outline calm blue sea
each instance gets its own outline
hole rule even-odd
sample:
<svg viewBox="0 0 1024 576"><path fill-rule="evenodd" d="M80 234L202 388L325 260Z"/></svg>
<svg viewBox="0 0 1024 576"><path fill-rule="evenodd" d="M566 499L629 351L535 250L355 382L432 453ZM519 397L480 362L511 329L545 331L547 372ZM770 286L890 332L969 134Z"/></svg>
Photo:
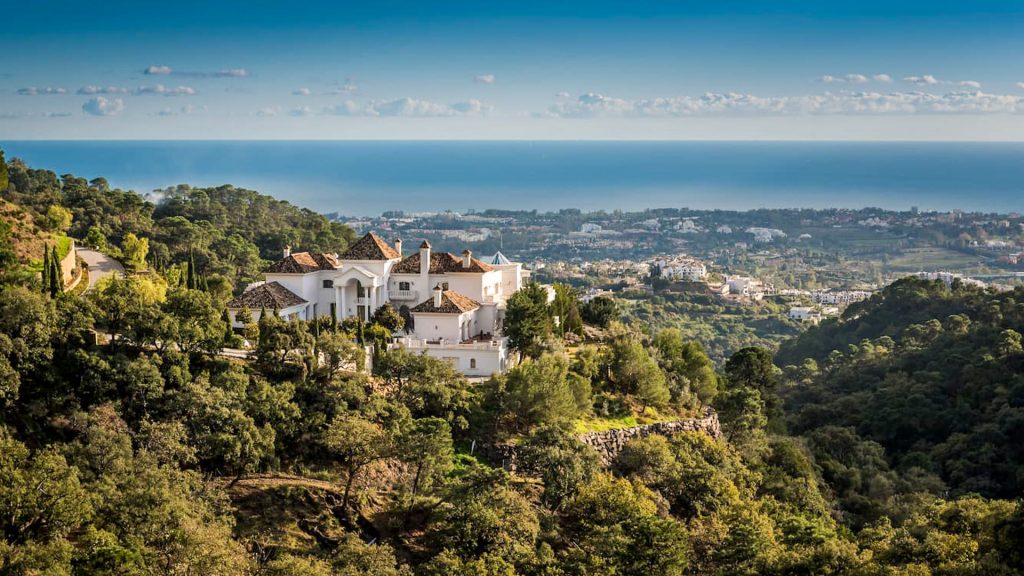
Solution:
<svg viewBox="0 0 1024 576"><path fill-rule="evenodd" d="M91 178L104 175L113 186L144 192L181 183L203 186L229 183L267 193L318 211L368 216L386 210L423 211L504 208L545 210L563 208L636 210L657 207L745 209L763 207L866 207L979 210L984 211L1024 211L1024 143L635 142L264 141L0 141L9 158L18 156L32 165Z"/></svg>

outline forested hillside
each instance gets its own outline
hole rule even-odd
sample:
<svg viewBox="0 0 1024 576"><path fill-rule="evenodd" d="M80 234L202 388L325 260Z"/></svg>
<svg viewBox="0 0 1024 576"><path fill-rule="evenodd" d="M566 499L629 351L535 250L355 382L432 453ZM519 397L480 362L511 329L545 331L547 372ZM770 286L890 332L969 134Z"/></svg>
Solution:
<svg viewBox="0 0 1024 576"><path fill-rule="evenodd" d="M31 214L39 225L80 240L85 245L97 247L122 259L129 269L157 268L173 279L183 280L187 263L192 260L196 273L228 292L240 291L247 282L259 279L262 268L270 261L278 259L286 244L304 250L340 252L354 239L353 231L318 214L256 192L232 187L196 188L181 186L145 196L133 192L110 188L105 178L89 180L68 174L59 176L52 171L32 168L15 159L6 164L8 185L1 192L3 198Z"/></svg>
<svg viewBox="0 0 1024 576"><path fill-rule="evenodd" d="M50 183L33 187L0 192L39 216L41 206L65 206L87 233L94 228L132 263L129 276L106 281L85 295L48 291L10 255L11 235L0 232L0 575L400 576L969 575L1011 575L1024 573L1024 509L1019 501L1021 351L1019 294L963 294L980 302L975 316L905 327L897 335L780 371L763 348L741 348L718 371L701 345L678 330L619 325L614 300L602 297L583 307L570 287L558 284L553 304L540 286L530 284L509 298L505 331L521 364L484 382L470 382L444 361L383 346L402 318L384 305L370 323L284 320L269 312L235 331L223 319L224 288L194 274L207 250L211 267L233 262L213 239L234 237L251 252L275 230L299 241L322 225L264 197L231 189L175 191L161 208L101 185L24 170L17 175ZM579 433L692 417L710 406L718 412L723 436L692 432L632 439L607 466ZM904 290L942 291L937 286L902 283L872 303L886 311ZM151 242L187 264L153 262L142 245ZM505 470L487 447L515 449L516 468ZM254 343L248 359L224 356L222 346ZM886 417L874 419L863 406L894 401ZM327 225L324 237L342 244L348 232ZM377 348L373 371L365 368L365 348ZM171 226L196 235L179 244ZM858 330L852 316L836 331ZM883 323L866 309L860 320Z"/></svg>
<svg viewBox="0 0 1024 576"><path fill-rule="evenodd" d="M785 370L790 382L783 393L790 431L811 437L812 444L832 453L827 455L826 475L835 474L837 482L846 483L838 493L849 500L865 497L882 485L849 477L848 467L870 454L891 470L881 491L893 494L912 487L900 485L920 481L941 482L951 495L977 493L990 497L1015 498L1024 491L1024 352L1021 334L1024 330L1024 290L997 293L957 283L950 287L941 282L907 279L897 282L860 306L851 306L841 321L810 330L779 352L779 358L809 358ZM825 354L826 345L836 348Z"/></svg>

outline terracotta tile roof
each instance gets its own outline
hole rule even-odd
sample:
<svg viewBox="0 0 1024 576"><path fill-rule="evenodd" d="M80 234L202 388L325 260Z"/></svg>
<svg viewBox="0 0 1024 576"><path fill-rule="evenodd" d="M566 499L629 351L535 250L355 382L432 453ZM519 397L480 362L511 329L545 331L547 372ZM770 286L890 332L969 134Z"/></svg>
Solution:
<svg viewBox="0 0 1024 576"><path fill-rule="evenodd" d="M227 303L226 308L239 309L246 307L251 310L265 307L269 309L277 308L282 309L295 305L308 303L302 298L276 282L265 283L248 290L238 297L233 299Z"/></svg>
<svg viewBox="0 0 1024 576"><path fill-rule="evenodd" d="M434 302L433 295L426 301L419 304L410 310L413 313L434 313L459 314L474 310L480 307L479 303L463 295L451 290L442 291L441 303L440 307L435 307Z"/></svg>
<svg viewBox="0 0 1024 576"><path fill-rule="evenodd" d="M371 232L365 235L350 246L339 258L342 260L388 260L401 258L400 254L395 249L379 236Z"/></svg>
<svg viewBox="0 0 1024 576"><path fill-rule="evenodd" d="M277 262L264 272L271 273L298 273L302 274L322 270L331 270L335 269L340 265L336 259L330 255L320 253L298 252L291 255Z"/></svg>
<svg viewBox="0 0 1024 576"><path fill-rule="evenodd" d="M453 272L471 272L480 273L492 271L493 267L475 258L471 258L470 266L463 268L463 258L447 252L430 252L429 274L441 274ZM410 255L394 266L392 273L401 273L418 274L420 270L420 252Z"/></svg>

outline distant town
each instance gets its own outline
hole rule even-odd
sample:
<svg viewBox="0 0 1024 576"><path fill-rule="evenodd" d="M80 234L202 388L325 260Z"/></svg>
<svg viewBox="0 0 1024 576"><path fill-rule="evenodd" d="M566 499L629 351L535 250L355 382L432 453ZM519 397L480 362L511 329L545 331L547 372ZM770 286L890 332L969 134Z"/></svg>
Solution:
<svg viewBox="0 0 1024 576"><path fill-rule="evenodd" d="M785 306L790 320L814 323L841 312L847 305L864 299L896 278L912 275L951 282L962 281L1006 290L1024 281L1024 217L1017 213L989 214L962 212L889 211L880 209L701 211L683 208L622 212L583 212L572 208L555 212L485 210L481 211L422 213L387 212L375 218L347 218L336 213L329 216L361 232L370 230L410 239L423 237L443 249L459 250L467 246L479 253L502 252L527 264L540 280L566 283L579 288L585 300L606 294L696 294L716 297L727 303L755 305L768 297Z"/></svg>

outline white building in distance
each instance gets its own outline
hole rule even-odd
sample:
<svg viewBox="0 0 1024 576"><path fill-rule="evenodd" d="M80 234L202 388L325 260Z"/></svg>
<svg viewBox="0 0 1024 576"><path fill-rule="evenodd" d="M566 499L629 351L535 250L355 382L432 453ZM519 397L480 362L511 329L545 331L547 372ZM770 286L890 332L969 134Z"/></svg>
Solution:
<svg viewBox="0 0 1024 576"><path fill-rule="evenodd" d="M694 258L686 257L681 257L670 260L660 260L655 262L659 267L661 277L668 280L692 282L698 282L704 280L707 275L707 269L704 263Z"/></svg>
<svg viewBox="0 0 1024 576"><path fill-rule="evenodd" d="M416 252L404 256L400 239L392 246L371 231L354 243L342 255L284 251L283 258L264 272L265 282L251 287L227 305L233 323L237 326L236 315L243 308L248 308L257 320L261 308L277 310L282 317L306 320L334 316L339 322L353 316L369 322L375 310L390 302L405 320L405 329L395 336L395 344L449 361L458 370L470 376L485 376L508 369L508 350L501 329L506 299L521 287L528 274L519 263L512 262L497 252L488 263L474 258L468 249L460 255L433 251L425 240Z"/></svg>

